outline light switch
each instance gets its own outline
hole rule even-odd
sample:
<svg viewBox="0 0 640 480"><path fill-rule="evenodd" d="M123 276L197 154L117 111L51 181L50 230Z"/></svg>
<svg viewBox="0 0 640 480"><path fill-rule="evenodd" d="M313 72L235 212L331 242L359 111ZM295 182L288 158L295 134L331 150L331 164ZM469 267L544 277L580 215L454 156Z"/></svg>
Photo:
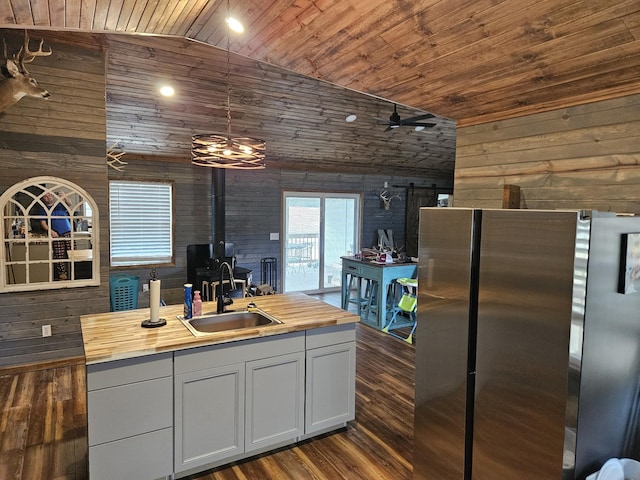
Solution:
<svg viewBox="0 0 640 480"><path fill-rule="evenodd" d="M270 233L270 240L279 240L279 233Z"/></svg>

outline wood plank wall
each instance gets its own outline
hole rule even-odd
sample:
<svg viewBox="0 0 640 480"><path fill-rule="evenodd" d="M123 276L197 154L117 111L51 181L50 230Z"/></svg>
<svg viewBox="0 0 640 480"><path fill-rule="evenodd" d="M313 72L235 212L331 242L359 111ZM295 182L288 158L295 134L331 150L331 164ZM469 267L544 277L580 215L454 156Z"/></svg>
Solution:
<svg viewBox="0 0 640 480"><path fill-rule="evenodd" d="M54 50L51 56L37 59L29 65L29 72L52 94L49 100L24 98L0 115L0 193L19 181L35 176L48 175L64 178L75 183L87 191L99 205L101 254L101 286L0 294L0 364L49 360L52 356L69 357L83 354L78 316L92 311L108 309L108 217L107 204L108 188L105 159L106 126L105 113L105 55L98 49L82 49L65 45L46 43ZM22 43L22 32L3 31L11 52ZM53 336L42 339L41 327L45 324L51 325ZM37 39L32 32L32 41Z"/></svg>
<svg viewBox="0 0 640 480"><path fill-rule="evenodd" d="M278 274L281 275L282 255L280 241L270 240L270 233L279 233L282 239L282 194L283 190L296 191L315 191L363 193L363 246L374 246L377 242L377 232L379 228L392 229L397 245L404 245L405 211L406 191L402 188L393 188L394 185L408 185L413 182L417 186L430 186L437 181L430 179L357 174L334 174L280 170L273 168L254 171L241 171L229 170L225 172L225 228L227 241L234 243L238 265L253 270L253 283L260 282L260 260L265 257L275 257L278 261ZM185 162L170 161L163 163L132 160L122 173L109 173L110 178L149 180L170 179L175 182L175 266L158 268L158 274L162 281L162 297L168 303L181 303L183 285L186 280L186 246L193 243L209 243L213 237L211 230L211 170L203 167L198 167ZM390 190L401 195L401 199L393 201L390 210L384 211L378 195L385 181L389 182ZM118 269L139 276L141 282L149 279L150 268ZM149 296L140 291L139 308L148 306ZM439 187L452 188L451 184L439 180ZM278 283L282 285L281 277Z"/></svg>
<svg viewBox="0 0 640 480"><path fill-rule="evenodd" d="M167 161L128 160L126 154L120 158L128 163L121 172L109 168L109 180L156 181L168 181L173 184L174 204L174 263L170 266L161 266L157 268L158 277L161 281L161 298L168 303L181 303L183 286L186 281L186 251L189 244L209 243L211 239L211 227L210 223L211 209L210 190L211 178L209 169L192 165L189 157ZM109 273L124 273L139 276L140 288L149 281L152 266L142 267L113 267ZM138 308L149 307L149 294L139 291ZM108 239L104 248L108 248Z"/></svg>
<svg viewBox="0 0 640 480"><path fill-rule="evenodd" d="M417 186L430 186L436 184L443 189L452 188L450 183L435 179L377 175L373 174L334 174L267 169L262 171L246 172L226 172L226 206L227 210L226 227L227 239L235 244L238 264L254 270L254 282L260 281L260 259L264 257L277 257L279 274L281 274L281 242L269 240L269 233L278 232L282 239L282 201L282 191L341 192L363 194L362 246L371 247L377 244L377 229L392 229L397 246L404 246L406 202L406 189L397 186L408 186L412 183ZM388 211L384 209L378 195L387 181L390 192L400 194L401 199L393 200ZM282 285L281 277L278 283Z"/></svg>
<svg viewBox="0 0 640 480"><path fill-rule="evenodd" d="M637 138L640 127L640 94L587 104L513 119L458 129L454 190L454 205L464 207L501 208L503 188L506 184L518 185L521 190L521 208L538 209L592 209L640 214L640 143Z"/></svg>
<svg viewBox="0 0 640 480"><path fill-rule="evenodd" d="M175 227L174 264L157 269L162 282L162 296L169 304L182 302L182 286L186 279L186 246L192 243L207 243L211 241L211 170L191 165L187 154L183 157L128 159L126 153L121 159L129 162L121 173L107 167L105 156L106 145L105 70L105 52L97 47L82 48L61 43L47 42L54 50L52 57L38 58L30 67L30 72L53 94L49 100L26 98L0 115L0 193L15 183L30 177L44 175L58 176L74 182L87 191L97 203L100 217L101 285L96 287L0 294L0 366L82 355L79 315L109 311L109 276L118 271L140 276L141 284L148 280L151 267L109 269L109 229L108 180L113 179L173 181L175 198ZM226 175L226 238L235 243L239 264L255 270L254 280L259 281L261 257L276 257L281 267L281 243L269 240L271 232L281 233L281 196L283 190L321 191L364 193L363 246L376 245L378 228L392 229L397 243L403 245L406 191L393 185L429 186L437 182L440 188L451 189L453 180L378 175L374 173L350 174L292 171L270 168L261 171L247 172L228 171ZM384 211L378 196L386 180L392 192L401 194L401 200L394 200L389 211ZM45 323L52 326L53 337L41 338L41 328ZM139 308L148 307L148 295L139 292ZM22 32L8 32L9 37L14 34L13 44L20 45Z"/></svg>

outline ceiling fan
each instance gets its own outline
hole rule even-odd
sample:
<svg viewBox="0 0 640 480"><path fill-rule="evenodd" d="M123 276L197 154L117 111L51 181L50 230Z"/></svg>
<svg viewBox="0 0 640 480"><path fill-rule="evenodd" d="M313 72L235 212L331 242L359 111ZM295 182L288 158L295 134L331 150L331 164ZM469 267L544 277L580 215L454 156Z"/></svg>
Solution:
<svg viewBox="0 0 640 480"><path fill-rule="evenodd" d="M393 128L397 128L403 126L423 127L421 130L425 128L435 127L436 123L424 123L419 121L422 120L435 117L433 114L429 113L419 115L405 119L401 119L401 118L397 112L397 107L394 103L394 110L386 124L388 125L385 131L389 131Z"/></svg>

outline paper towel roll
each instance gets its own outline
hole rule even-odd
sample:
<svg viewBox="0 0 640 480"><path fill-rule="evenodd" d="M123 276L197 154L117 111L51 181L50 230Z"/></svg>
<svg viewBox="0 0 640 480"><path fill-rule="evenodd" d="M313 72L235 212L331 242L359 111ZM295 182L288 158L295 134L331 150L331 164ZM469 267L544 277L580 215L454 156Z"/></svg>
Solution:
<svg viewBox="0 0 640 480"><path fill-rule="evenodd" d="M161 281L156 279L157 280L150 280L150 318L151 322L159 322L160 293L160 289Z"/></svg>

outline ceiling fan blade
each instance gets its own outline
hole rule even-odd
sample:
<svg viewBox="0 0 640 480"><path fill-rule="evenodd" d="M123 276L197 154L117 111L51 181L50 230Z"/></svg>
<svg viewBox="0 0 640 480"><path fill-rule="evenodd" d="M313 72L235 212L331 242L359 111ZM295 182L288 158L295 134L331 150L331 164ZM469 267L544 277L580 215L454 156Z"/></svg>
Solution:
<svg viewBox="0 0 640 480"><path fill-rule="evenodd" d="M422 123L418 121L430 118L435 118L435 115L430 113L426 113L414 116L406 119L402 119L399 115L397 111L397 106L398 105L394 104L393 112L389 118L389 121L382 123L387 125L385 132L390 130L396 128L404 126L420 126L426 128L432 127L436 125L436 123Z"/></svg>
<svg viewBox="0 0 640 480"><path fill-rule="evenodd" d="M402 126L422 126L426 128L430 128L435 126L438 124L434 123L427 123L415 122L411 122L403 121L402 124Z"/></svg>
<svg viewBox="0 0 640 480"><path fill-rule="evenodd" d="M417 121L435 117L436 116L430 113L425 113L427 114L423 114L408 118L404 120L403 119L403 123L411 122L415 122Z"/></svg>

